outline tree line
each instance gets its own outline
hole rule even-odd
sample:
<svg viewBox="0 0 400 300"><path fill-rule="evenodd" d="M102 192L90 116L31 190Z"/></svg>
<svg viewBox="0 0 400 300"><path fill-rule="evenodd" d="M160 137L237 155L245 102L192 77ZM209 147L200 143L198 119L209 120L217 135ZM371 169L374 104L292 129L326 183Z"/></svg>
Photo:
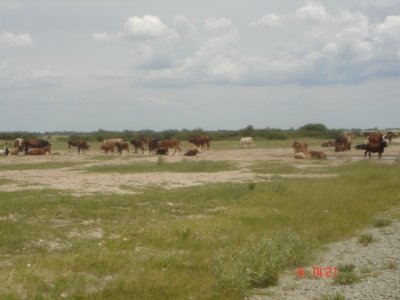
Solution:
<svg viewBox="0 0 400 300"><path fill-rule="evenodd" d="M159 139L168 139L175 138L181 140L187 140L192 137L200 135L205 135L209 137L213 140L222 140L237 139L241 137L248 136L256 138L271 140L280 140L297 139L306 137L326 139L334 139L342 133L343 129L329 129L323 124L318 123L314 124L307 124L296 129L285 129L269 128L257 129L250 125L242 129L236 130L218 130L210 131L199 128L190 130L186 129L179 130L171 129L161 131L147 130L133 130L113 131L101 129L96 131L88 132L63 131L45 132L36 132L16 131L0 132L0 140L13 140L17 138L36 138L55 139L61 141L66 141L70 139L82 139L93 142L99 142L109 138L121 138L128 141L133 139L148 138L153 137Z"/></svg>

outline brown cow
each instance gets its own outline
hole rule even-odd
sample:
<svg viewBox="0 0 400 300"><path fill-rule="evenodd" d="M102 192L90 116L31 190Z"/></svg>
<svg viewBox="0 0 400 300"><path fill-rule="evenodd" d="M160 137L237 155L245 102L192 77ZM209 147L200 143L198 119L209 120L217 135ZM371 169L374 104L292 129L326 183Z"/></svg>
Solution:
<svg viewBox="0 0 400 300"><path fill-rule="evenodd" d="M186 156L195 156L199 153L201 152L197 149L188 149L190 150L186 150L188 151L183 154Z"/></svg>
<svg viewBox="0 0 400 300"><path fill-rule="evenodd" d="M384 152L384 148L387 147L387 142L383 139L383 135L375 135L374 137L370 136L369 138L369 142L367 144L365 149L364 158L366 158L367 153L369 154L369 158L371 158L371 152L374 153L378 153L379 159L382 157L382 153Z"/></svg>
<svg viewBox="0 0 400 300"><path fill-rule="evenodd" d="M27 139L23 141L24 148L25 150L25 154L28 154L28 150L31 148L41 148L45 147L50 144L47 140L39 139Z"/></svg>
<svg viewBox="0 0 400 300"><path fill-rule="evenodd" d="M178 149L179 156L181 152L180 143L180 141L176 139L172 139L170 140L162 140L157 143L157 149L163 148L170 149L168 148L174 149L174 151L172 155L176 155L175 154Z"/></svg>
<svg viewBox="0 0 400 300"><path fill-rule="evenodd" d="M77 141L77 144L78 154L85 154L87 150L88 151L90 147L87 143L86 141L81 140Z"/></svg>
<svg viewBox="0 0 400 300"><path fill-rule="evenodd" d="M159 140L155 138L152 138L147 141L149 151L149 155L155 154L157 150L157 147Z"/></svg>
<svg viewBox="0 0 400 300"><path fill-rule="evenodd" d="M30 155L45 155L47 153L51 154L51 144L49 144L43 147L37 148L29 148L27 154Z"/></svg>
<svg viewBox="0 0 400 300"><path fill-rule="evenodd" d="M397 138L397 135L394 133L390 131L386 133L385 138L386 139L390 142L389 143L391 142L393 138Z"/></svg>
<svg viewBox="0 0 400 300"><path fill-rule="evenodd" d="M203 148L206 147L208 151L210 148L210 143L211 139L207 136L201 135L199 136L193 137L189 139L189 143L191 143L195 145L197 147Z"/></svg>
<svg viewBox="0 0 400 300"><path fill-rule="evenodd" d="M101 148L99 149L104 150L105 154L108 154L109 151L113 153L114 153L114 145L112 144L104 144L99 147Z"/></svg>
<svg viewBox="0 0 400 300"><path fill-rule="evenodd" d="M128 143L124 142L125 143L115 143L116 148L117 146L117 151L119 155L121 155L123 150L127 150L128 154L129 152L129 147Z"/></svg>
<svg viewBox="0 0 400 300"><path fill-rule="evenodd" d="M307 143L295 141L292 145L293 148L296 154L297 153L307 151L308 145Z"/></svg>
<svg viewBox="0 0 400 300"><path fill-rule="evenodd" d="M146 143L144 139L139 139L137 140L131 140L130 143L131 144L133 145L135 149L134 153L138 153L138 149L141 149L143 155L144 153L144 147L145 143Z"/></svg>
<svg viewBox="0 0 400 300"><path fill-rule="evenodd" d="M71 147L77 147L78 145L78 140L70 140L66 143L68 143L68 148L70 152Z"/></svg>

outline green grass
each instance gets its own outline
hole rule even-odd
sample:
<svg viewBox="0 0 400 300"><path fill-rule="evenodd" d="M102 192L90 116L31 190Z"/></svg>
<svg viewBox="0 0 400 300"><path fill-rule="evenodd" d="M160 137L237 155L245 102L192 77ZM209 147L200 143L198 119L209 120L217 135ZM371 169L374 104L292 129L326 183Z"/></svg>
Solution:
<svg viewBox="0 0 400 300"><path fill-rule="evenodd" d="M12 183L15 183L15 181L10 179L4 178L0 178L0 185L4 185Z"/></svg>
<svg viewBox="0 0 400 300"><path fill-rule="evenodd" d="M50 169L54 169L70 167L81 165L81 163L75 162L41 162L37 163L26 163L6 164L2 165L0 169L10 171L15 170L37 170Z"/></svg>
<svg viewBox="0 0 400 300"><path fill-rule="evenodd" d="M360 277L354 272L355 266L352 264L341 264L339 265L338 266L338 274L335 278L335 283L342 285L350 285L356 283L360 281Z"/></svg>
<svg viewBox="0 0 400 300"><path fill-rule="evenodd" d="M257 182L255 188L249 188L249 184L219 184L169 190L148 187L142 194L126 195L87 195L78 197L54 190L7 192L0 192L0 298L15 299L25 298L110 299L242 299L254 288L275 284L284 268L305 264L323 245L349 237L368 225L385 210L400 204L400 189L397 183L400 174L400 166L365 161L337 168L338 177L323 179L281 179L271 182ZM171 168L168 162L160 166ZM351 278L342 282L350 282Z"/></svg>
<svg viewBox="0 0 400 300"><path fill-rule="evenodd" d="M380 228L385 227L391 225L392 221L389 219L378 219L373 221L375 222L373 223L375 227Z"/></svg>
<svg viewBox="0 0 400 300"><path fill-rule="evenodd" d="M358 237L358 242L364 246L366 246L373 242L374 240L373 236L371 235L373 234L363 234Z"/></svg>
<svg viewBox="0 0 400 300"><path fill-rule="evenodd" d="M126 164L104 165L92 166L85 169L89 172L110 173L136 173L159 172L216 172L237 170L237 167L233 164L229 162L224 162L222 161L218 162L201 160L203 161L194 161L184 160L180 162L169 163L159 159L154 163L138 163L134 162L131 164Z"/></svg>

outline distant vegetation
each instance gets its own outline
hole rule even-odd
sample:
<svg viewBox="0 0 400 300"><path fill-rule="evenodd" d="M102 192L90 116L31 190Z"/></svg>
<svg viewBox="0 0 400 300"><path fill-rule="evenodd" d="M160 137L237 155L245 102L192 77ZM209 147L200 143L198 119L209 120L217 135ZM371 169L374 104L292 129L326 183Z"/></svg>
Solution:
<svg viewBox="0 0 400 300"><path fill-rule="evenodd" d="M271 140L283 140L294 139L302 137L311 137L327 139L333 139L339 135L343 130L339 129L328 129L324 124L307 124L297 129L289 129L285 130L281 129L271 128L256 129L251 125L239 130L225 130L207 131L200 128L189 130L188 129L178 130L170 129L161 131L145 130L136 130L113 131L100 129L96 131L88 132L76 132L66 131L46 132L42 133L38 132L23 132L19 131L11 132L0 132L0 140L13 140L17 138L52 137L57 137L61 141L65 141L68 139L84 139L88 141L101 141L107 138L122 138L125 140L137 139L143 137L153 137L161 139L165 139L176 138L181 140L185 140L197 135L206 135L215 140L219 140L236 139L243 136L249 136ZM355 131L362 131L360 130L352 130Z"/></svg>

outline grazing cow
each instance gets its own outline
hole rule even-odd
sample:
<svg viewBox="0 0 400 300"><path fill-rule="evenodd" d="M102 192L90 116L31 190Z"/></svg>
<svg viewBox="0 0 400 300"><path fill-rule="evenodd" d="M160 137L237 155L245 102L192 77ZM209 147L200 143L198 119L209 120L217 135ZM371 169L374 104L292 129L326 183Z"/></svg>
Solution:
<svg viewBox="0 0 400 300"><path fill-rule="evenodd" d="M28 150L31 148L43 148L51 144L46 140L40 139L27 139L23 141L25 152L25 154L28 154Z"/></svg>
<svg viewBox="0 0 400 300"><path fill-rule="evenodd" d="M104 150L105 154L108 154L109 151L113 153L114 153L114 145L112 144L104 144L99 147L101 148L99 149Z"/></svg>
<svg viewBox="0 0 400 300"><path fill-rule="evenodd" d="M68 148L70 152L71 147L77 147L78 145L78 140L70 140L66 143L68 143Z"/></svg>
<svg viewBox="0 0 400 300"><path fill-rule="evenodd" d="M78 154L85 154L87 150L88 151L90 147L87 143L86 141L81 140L77 141L77 146Z"/></svg>
<svg viewBox="0 0 400 300"><path fill-rule="evenodd" d="M149 155L155 154L157 150L157 147L159 140L154 138L152 138L147 141L149 151Z"/></svg>
<svg viewBox="0 0 400 300"><path fill-rule="evenodd" d="M108 144L115 145L117 143L122 143L124 142L123 139L119 138L114 138L116 139L105 139L103 142L103 144Z"/></svg>
<svg viewBox="0 0 400 300"><path fill-rule="evenodd" d="M210 143L211 139L207 136L202 135L200 136L193 137L189 139L189 143L191 143L195 145L197 147L202 148L206 147L208 151L210 148Z"/></svg>
<svg viewBox="0 0 400 300"><path fill-rule="evenodd" d="M10 152L8 148L6 147L2 147L4 148L0 149L0 155L2 155L6 156L10 154Z"/></svg>
<svg viewBox="0 0 400 300"><path fill-rule="evenodd" d="M157 149L161 149L165 148L170 149L168 148L174 149L174 151L172 155L176 155L175 154L178 149L179 156L181 152L180 143L180 141L176 139L172 139L170 140L162 140L157 143Z"/></svg>
<svg viewBox="0 0 400 300"><path fill-rule="evenodd" d="M38 148L29 148L27 154L30 155L45 155L47 153L51 154L51 144L46 144L48 145Z"/></svg>
<svg viewBox="0 0 400 300"><path fill-rule="evenodd" d="M365 159L368 152L369 156L370 159L371 157L371 152L374 153L378 153L379 159L382 157L382 153L384 152L384 148L387 147L387 143L383 138L383 136L381 136L380 140L370 140L366 146L364 156Z"/></svg>
<svg viewBox="0 0 400 300"><path fill-rule="evenodd" d="M131 140L130 143L131 144L134 146L135 150L134 154L135 153L138 153L138 149L141 149L142 153L143 154L144 154L144 150L145 140L141 139L137 139L139 140Z"/></svg>
<svg viewBox="0 0 400 300"><path fill-rule="evenodd" d="M122 143L115 143L116 148L117 146L117 151L119 155L121 155L123 150L126 150L129 154L129 147L128 143L124 142Z"/></svg>
<svg viewBox="0 0 400 300"><path fill-rule="evenodd" d="M308 147L308 144L307 143L295 141L292 145L293 149L294 149L295 153L307 151Z"/></svg>
<svg viewBox="0 0 400 300"><path fill-rule="evenodd" d="M251 146L253 141L251 137L244 137L240 139L240 144L243 149L245 145L249 146L249 147Z"/></svg>
<svg viewBox="0 0 400 300"><path fill-rule="evenodd" d="M190 149L188 150L183 154L186 156L195 156L199 153L201 152L197 149Z"/></svg>

